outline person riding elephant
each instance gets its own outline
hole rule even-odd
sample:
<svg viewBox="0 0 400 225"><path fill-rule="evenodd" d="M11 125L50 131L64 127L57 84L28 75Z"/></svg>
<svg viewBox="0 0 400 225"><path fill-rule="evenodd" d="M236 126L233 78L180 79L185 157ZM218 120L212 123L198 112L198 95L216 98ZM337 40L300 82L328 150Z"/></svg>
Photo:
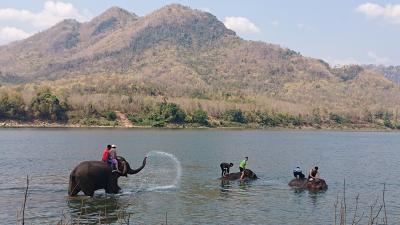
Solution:
<svg viewBox="0 0 400 225"><path fill-rule="evenodd" d="M318 179L319 177L319 175L318 166L313 167L315 168L310 169L308 177L308 180L311 181L315 179Z"/></svg>
<svg viewBox="0 0 400 225"><path fill-rule="evenodd" d="M246 155L245 159L240 162L239 166L239 170L242 174L240 178L241 179L245 178L244 177L244 172L242 172L246 169L248 158Z"/></svg>
<svg viewBox="0 0 400 225"><path fill-rule="evenodd" d="M119 169L122 173L113 173L111 169L107 163L102 161L84 161L79 164L71 171L70 175L68 191L68 196L75 196L81 191L88 196L93 196L95 191L101 189L105 189L105 193L118 193L121 189L118 185L118 179L121 175L127 177L128 174L137 174L145 167L146 163L147 157L144 158L142 164L139 168L135 169L131 169L129 164L123 157L119 156L116 158L119 162Z"/></svg>
<svg viewBox="0 0 400 225"><path fill-rule="evenodd" d="M293 170L293 173L294 177L300 179L304 179L305 177L305 176L302 172L301 168L298 166Z"/></svg>

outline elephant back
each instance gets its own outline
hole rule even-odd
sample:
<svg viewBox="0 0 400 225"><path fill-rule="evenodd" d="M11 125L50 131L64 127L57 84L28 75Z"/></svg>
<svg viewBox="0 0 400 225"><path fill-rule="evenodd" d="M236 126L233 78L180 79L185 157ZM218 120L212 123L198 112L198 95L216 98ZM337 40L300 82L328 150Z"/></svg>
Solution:
<svg viewBox="0 0 400 225"><path fill-rule="evenodd" d="M323 190L327 189L328 186L327 185L324 179L315 179L311 181L309 181L307 182L306 187L311 190Z"/></svg>

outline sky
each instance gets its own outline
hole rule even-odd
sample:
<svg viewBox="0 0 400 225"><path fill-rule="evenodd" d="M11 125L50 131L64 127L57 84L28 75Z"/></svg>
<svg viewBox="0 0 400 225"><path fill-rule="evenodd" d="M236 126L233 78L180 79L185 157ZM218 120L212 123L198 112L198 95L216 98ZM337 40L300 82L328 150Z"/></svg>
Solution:
<svg viewBox="0 0 400 225"><path fill-rule="evenodd" d="M237 0L187 0L179 1L157 0L60 0L0 0L0 46L13 41L23 39L35 33L46 29L66 18L74 18L81 22L87 21L111 7L116 6L123 8L140 16L144 16L168 4L177 3L212 13L229 28L233 30L241 37L247 40L253 40L276 44L293 50L310 57L323 59L333 66L349 64L367 64L400 65L400 0L381 0L377 1L359 0L332 0L328 1L314 0L251 0L247 1Z"/></svg>

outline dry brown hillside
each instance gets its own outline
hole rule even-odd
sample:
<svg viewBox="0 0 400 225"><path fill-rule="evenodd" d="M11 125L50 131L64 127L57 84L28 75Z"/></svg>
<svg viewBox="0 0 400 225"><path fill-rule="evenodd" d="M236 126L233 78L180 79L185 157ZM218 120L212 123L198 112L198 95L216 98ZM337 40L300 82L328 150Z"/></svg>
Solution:
<svg viewBox="0 0 400 225"><path fill-rule="evenodd" d="M183 104L188 108L195 108L191 102L202 101L203 107L208 107L212 112L219 105L224 108L269 109L294 113L312 113L316 109L328 112L341 112L357 116L365 112L381 110L395 112L400 102L399 96L400 92L399 87L376 70L367 67L351 66L340 68L332 68L322 60L306 57L295 51L267 43L243 40L214 16L209 13L174 4L162 8L148 15L140 17L123 9L112 7L91 21L82 23L72 20L65 20L51 28L36 34L24 40L0 47L0 82L10 85L21 83L20 90L34 90L33 83L42 82L73 102L81 96L85 96L95 101L93 96L104 95L112 95L116 98L125 98L137 96L155 98L163 96ZM130 111L116 107L115 110Z"/></svg>

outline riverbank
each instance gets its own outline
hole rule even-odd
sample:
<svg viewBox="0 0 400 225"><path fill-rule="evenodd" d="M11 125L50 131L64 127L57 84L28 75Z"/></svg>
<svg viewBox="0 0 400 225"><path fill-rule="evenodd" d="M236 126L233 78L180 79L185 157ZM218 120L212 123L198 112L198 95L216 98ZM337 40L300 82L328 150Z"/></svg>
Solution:
<svg viewBox="0 0 400 225"><path fill-rule="evenodd" d="M355 124L337 125L327 124L312 126L286 126L264 127L257 124L225 124L220 126L216 125L204 126L196 124L167 124L164 126L160 127L144 125L136 125L129 122L129 123L125 120L118 119L111 125L91 125L75 123L61 123L38 120L28 121L6 120L0 120L0 128L116 128L139 129L159 128L162 129L257 129L280 130L293 130L316 131L322 130L325 131L385 131L398 131L398 129L391 129L384 126L380 126L376 124Z"/></svg>

